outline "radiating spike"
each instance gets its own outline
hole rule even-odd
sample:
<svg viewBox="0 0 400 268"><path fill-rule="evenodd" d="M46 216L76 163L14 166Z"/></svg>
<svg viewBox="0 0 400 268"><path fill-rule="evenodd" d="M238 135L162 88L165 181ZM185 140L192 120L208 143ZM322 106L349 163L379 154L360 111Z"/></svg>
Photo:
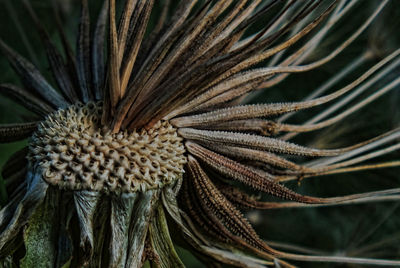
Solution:
<svg viewBox="0 0 400 268"><path fill-rule="evenodd" d="M275 33L258 44L252 48L258 52L253 55L247 57L243 57L243 60L239 63L225 72L212 82L215 84L235 74L260 62L291 46L317 26L331 13L335 6L337 1L333 2L329 7L310 23L305 27L293 36L286 41L273 48L263 51L263 46L264 48L266 43L269 43L288 31L318 6L321 2L316 0L315 3L309 2L299 13L295 16L285 25ZM246 51L247 46L238 49Z"/></svg>
<svg viewBox="0 0 400 268"><path fill-rule="evenodd" d="M185 138L191 140L197 140L204 143L210 142L219 143L223 145L235 145L246 146L249 148L264 150L289 154L312 156L331 156L336 155L348 151L354 147L352 147L341 149L319 149L309 148L279 140L278 139L255 135L250 134L230 132L201 130L188 128L181 128L177 132Z"/></svg>
<svg viewBox="0 0 400 268"><path fill-rule="evenodd" d="M380 6L374 13L357 31L340 46L326 57L324 59L317 61L320 62L316 65L320 65L322 63L328 62L329 61L337 55L345 48L357 38L373 20L384 6L385 6L386 1L380 5ZM239 93L231 94L233 96L229 96L228 99L235 96L235 95L238 96L242 94L242 90L238 90ZM228 73L235 73L234 69L230 69ZM237 68L241 69L240 65L238 65L234 67ZM221 101L225 100L224 99L223 97ZM257 61L256 57L255 59L252 59ZM175 114L177 114L176 111Z"/></svg>
<svg viewBox="0 0 400 268"><path fill-rule="evenodd" d="M248 167L223 156L206 149L197 144L187 142L186 147L191 154L197 157L222 174L241 182L253 188L284 199L305 203L321 203L320 199L312 197L300 195L277 183L275 183L271 174L270 177L266 177L266 172L262 176Z"/></svg>
<svg viewBox="0 0 400 268"><path fill-rule="evenodd" d="M105 54L104 56L105 50L106 30L108 11L109 7L108 0L104 0L104 3L99 16L93 36L92 51L92 66L93 82L93 86L94 96L96 100L100 100L103 98L103 94L105 78Z"/></svg>
<svg viewBox="0 0 400 268"><path fill-rule="evenodd" d="M220 35L216 37L212 45L214 48L216 44L220 44L222 40L226 39L234 30L244 27L241 23L247 18L251 16L251 15L254 11L259 5L261 1L262 0L255 0L257 1L252 1L248 6L239 13L236 17L224 30ZM278 3L278 1L273 1L272 4L274 4ZM235 42L236 41L238 40L234 38ZM265 13L265 8L263 10Z"/></svg>
<svg viewBox="0 0 400 268"><path fill-rule="evenodd" d="M156 26L154 28L152 33L150 34L153 36L157 36L163 29L166 24L168 16L171 6L171 0L166 0L163 4L162 10L157 22ZM151 38L150 36L149 38Z"/></svg>
<svg viewBox="0 0 400 268"><path fill-rule="evenodd" d="M71 103L78 101L78 98L68 71L65 65L62 57L59 52L50 39L50 37L43 26L40 22L29 1L25 0L23 2L34 22L41 38L42 42L46 48L46 52L53 76L57 84L64 95Z"/></svg>
<svg viewBox="0 0 400 268"><path fill-rule="evenodd" d="M215 23L207 29L207 31L203 34L200 37L196 42L195 46L190 49L195 53L189 53L189 58L185 61L185 65L199 64L200 62L204 61L203 56L211 47L212 42L215 40L226 27L242 10L248 1L246 0L237 1L237 3L233 3L234 7L229 7L229 13L218 21L218 23ZM210 57L209 55L204 58L207 59ZM228 4L233 4L231 3L228 2ZM223 10L221 8L221 13Z"/></svg>
<svg viewBox="0 0 400 268"><path fill-rule="evenodd" d="M400 128L398 128L380 135L361 143L357 145L351 150L340 155L333 157L311 161L307 165L313 168L322 168L332 164L337 163L344 160L350 159L348 163L352 163L354 160L353 164L379 156L399 149L400 145L399 143L395 143L395 144L383 149L372 152L363 156L362 153L370 151L376 148L391 142L398 140L400 137ZM358 155L362 155L353 159L351 158Z"/></svg>
<svg viewBox="0 0 400 268"><path fill-rule="evenodd" d="M345 205L361 204L373 202L387 202L400 200L399 189L394 189L370 192L359 194L357 194L334 198L328 198L329 202L317 204L309 204L294 202L266 202L260 201L256 198L250 196L244 192L235 187L225 184L220 184L222 185L217 185L219 190L232 202L237 205L244 208L259 209L269 209L292 208L298 208L321 207Z"/></svg>
<svg viewBox="0 0 400 268"><path fill-rule="evenodd" d="M233 146L223 146L209 143L203 145L209 148L216 152L218 152L228 156L237 158L242 159L246 159L252 161L258 161L265 164L276 166L282 168L288 169L299 172L300 174L313 172L313 170L305 166L302 166L271 153L264 151L262 151L245 148Z"/></svg>
<svg viewBox="0 0 400 268"><path fill-rule="evenodd" d="M259 247L264 250L267 250L267 252L279 257L297 260L310 261L314 261L321 260L329 262L338 262L343 261L352 263L386 263L394 266L397 261L381 260L375 260L356 258L342 258L319 256L309 256L297 254L290 254L278 251L270 248L263 243L264 242L258 243L261 241L254 240L253 243L255 242L254 246ZM362 196L368 196L372 193L368 193L366 194L353 195L342 197L321 199L316 203L331 203L344 202L350 200L356 200ZM400 189L393 189L385 191L379 192L383 194L392 193L396 193L400 192ZM215 200L216 195L215 193L212 195L203 195L204 197L209 196L213 196L212 200ZM197 187L198 190L205 189L206 184L201 187ZM194 159L190 158L189 164L193 165ZM196 177L201 178L198 174ZM242 232L246 229L241 229ZM225 204L228 202L222 202ZM223 209L220 206L219 209Z"/></svg>
<svg viewBox="0 0 400 268"><path fill-rule="evenodd" d="M400 64L400 59L396 59L374 76L358 88L355 91L322 112L316 115L312 118L303 123L304 125L308 125L319 122L339 109L368 89L375 83L389 74ZM368 98L355 105L359 108L369 103L376 98L388 91L392 89L398 79L396 79L386 86ZM283 136L282 139L287 140L293 138L297 133L291 133ZM398 49L384 59L383 61L390 58L398 52ZM349 111L350 111L358 108L350 108ZM338 115L333 118L340 118ZM283 121L280 117L279 122Z"/></svg>
<svg viewBox="0 0 400 268"><path fill-rule="evenodd" d="M260 268L265 266L259 263L267 264L269 262L258 260L260 259L235 254L227 250L221 250L211 246L209 242L202 236L198 230L198 228L185 213L180 212L172 189L166 188L162 193L163 204L166 210L177 225L178 228L183 232L186 242L193 247L196 251L201 253L200 258L205 258L207 255L207 259L211 256L214 260L209 264L213 264L217 261L232 266L240 264L243 267L247 267ZM183 180L183 188L181 192L183 196L181 204L181 208L186 202L188 205L187 209L195 203L187 202L196 195L188 190L188 179ZM193 210L193 217L204 216ZM183 217L190 227L190 231L183 222ZM212 228L215 225L212 223L206 227ZM201 242L198 240L201 239Z"/></svg>
<svg viewBox="0 0 400 268"><path fill-rule="evenodd" d="M296 125L288 124L278 124L277 128L278 126L279 131L294 132L306 132L313 131L330 126L340 121L367 105L374 101L391 90L397 88L400 83L400 79L398 78L388 84L384 87L373 94L365 98L361 101L331 118L317 123L311 124ZM284 139L291 138L294 136L284 136Z"/></svg>
<svg viewBox="0 0 400 268"><path fill-rule="evenodd" d="M120 92L120 66L118 60L119 59L118 42L116 23L116 11L115 0L110 0L109 3L110 4L109 9L110 30L109 31L109 61L108 65L109 73L108 77L109 79L109 92L108 96L109 98L109 102L111 106L111 112L113 113L121 95ZM107 101L104 102L107 103Z"/></svg>
<svg viewBox="0 0 400 268"><path fill-rule="evenodd" d="M147 99L146 95L150 95L155 94L155 90L158 84L165 78L169 71L177 62L180 58L187 50L201 33L203 29L207 26L209 22L215 20L217 16L221 11L221 8L226 8L227 2L228 0L223 1L219 1L206 16L207 17L203 18L198 17L194 20L193 24L198 23L195 25L190 25L190 28L185 31L189 31L186 37L178 41L180 43L176 45L157 69L157 72L153 74L151 79L149 79L145 86L142 88L137 100L139 104L132 108L133 110L127 118L132 118L132 115L136 113L135 111L140 110L144 107L149 107L147 103L142 102ZM166 99L171 94L167 90L165 94L156 93L158 98ZM125 116L128 111L126 110L123 116ZM151 95L150 99L154 98Z"/></svg>
<svg viewBox="0 0 400 268"><path fill-rule="evenodd" d="M330 162L324 163L324 162L319 166L317 165L315 169L315 175L324 174L335 174L335 171L340 171L340 169L354 165L368 160L400 150L400 144L396 144L379 150L374 151L370 153L356 157L346 161L340 162L336 164L326 165ZM394 166L398 165L398 162L393 162L385 163L389 166ZM375 166L379 169L379 164L371 164L370 167ZM363 170L364 168L358 167L352 167L356 170L358 169ZM367 166L365 169L369 169L367 164ZM334 163L337 161L331 161Z"/></svg>
<svg viewBox="0 0 400 268"><path fill-rule="evenodd" d="M178 206L178 197L175 191L176 191L175 187L171 186L166 186L161 193L161 197L162 203L166 211L177 224L182 231L184 236L188 236L188 243L193 244L199 245L201 244L206 245L210 244L197 232L195 232L197 237L196 238L183 222L183 218L186 215L181 214L180 209ZM186 187L184 179L182 181L182 189ZM186 217L186 219L191 220Z"/></svg>
<svg viewBox="0 0 400 268"><path fill-rule="evenodd" d="M46 100L50 103L57 108L65 108L68 103L45 79L36 68L29 62L21 56L16 53L1 40L0 41L0 48L5 55L8 59L14 69L22 79L22 81L27 88L32 88Z"/></svg>
<svg viewBox="0 0 400 268"><path fill-rule="evenodd" d="M271 254L274 251L264 243L258 236L252 227L242 215L219 191L213 184L206 174L202 169L197 161L193 157L189 157L188 163L189 170L197 193L201 199L201 203L204 209L209 211L209 216L214 217L218 220L214 224L221 224L221 230L228 229L230 236L230 238L240 245L244 246L257 248L266 253L265 255L270 258L273 258Z"/></svg>
<svg viewBox="0 0 400 268"><path fill-rule="evenodd" d="M171 21L172 27L168 29L166 33L162 36L155 46L151 51L139 70L137 76L134 80L131 87L127 91L126 95L117 109L117 113L112 124L114 131L118 130L121 126L126 114L139 93L141 88L153 73L165 56L167 52L174 42L179 36L182 31L182 26L189 15L197 0L183 1L179 6Z"/></svg>
<svg viewBox="0 0 400 268"><path fill-rule="evenodd" d="M188 70L177 77L175 76L171 77L157 88L166 94L159 94L159 90L154 90L146 99L150 102L144 101L129 112L128 118L132 118L132 114L136 114L135 119L131 124L130 128L143 126L150 127L158 120L176 108L176 106L171 104L178 100L180 104L193 98L193 94L200 94L198 87L211 86L223 79L216 79L221 73L222 70L230 70L244 60L248 58L251 53L256 51L256 46L248 50L246 48L245 52L231 55L227 54L219 57L215 60L210 60L206 64L198 66L191 66ZM303 16L299 14L290 25L282 30L281 34L290 29L293 24ZM332 6L323 14L326 16L334 6ZM268 43L271 39L268 39L261 42L265 47L265 42ZM145 122L151 116L153 118L149 121ZM211 79L212 83L205 83ZM167 99L167 103L163 101ZM144 109L140 112L137 112L142 109ZM274 36L272 40L275 40Z"/></svg>
<svg viewBox="0 0 400 268"><path fill-rule="evenodd" d="M93 99L92 87L91 83L92 79L91 66L91 61L90 57L91 53L90 44L90 18L89 13L88 0L81 0L81 14L79 27L79 31L77 43L77 55L76 59L77 65L77 72L79 84L82 96L82 98L85 103Z"/></svg>
<svg viewBox="0 0 400 268"><path fill-rule="evenodd" d="M38 122L31 122L27 123L20 123L12 124L0 125L0 143L4 143L13 142L15 141L22 140L30 136L36 130Z"/></svg>
<svg viewBox="0 0 400 268"><path fill-rule="evenodd" d="M134 66L132 70L132 75L126 91L130 91L129 90L133 84L133 81L139 77L139 71L144 67L145 61L149 61L148 60L149 55L152 51L159 43L160 39L163 35L169 28L169 26L174 22L169 21L168 25L166 24L170 10L171 6L171 0L165 0L161 8L161 13L159 17L155 26L148 35L146 34L140 47L137 56ZM155 6L157 3L155 1ZM155 8L152 9L155 10Z"/></svg>
<svg viewBox="0 0 400 268"><path fill-rule="evenodd" d="M338 73L326 81L303 100L309 100L319 96L325 92L330 88L336 84L353 71L355 70L371 58L372 54L368 51L363 53L357 57ZM259 89L264 88L269 88L279 83L286 78L290 74L283 74L271 79L266 81L259 86ZM278 119L278 122L282 122L286 120L296 113L289 113L282 116ZM247 99L250 101L255 99L259 95L261 91L257 91ZM295 61L296 65L301 60L299 59Z"/></svg>
<svg viewBox="0 0 400 268"><path fill-rule="evenodd" d="M228 243L233 242L229 234L223 226L221 229L221 224L208 216L206 211L201 207L201 200L196 193L193 186L193 182L184 180L183 184L184 190L182 194L182 198L181 201L182 207L185 207L186 211L190 216L191 220L196 223L196 227L200 229L209 237L216 239L224 243ZM188 177L189 180L194 180L194 177Z"/></svg>
<svg viewBox="0 0 400 268"><path fill-rule="evenodd" d="M121 84L120 97L124 96L132 73L131 73L136 60L137 54L141 45L150 16L153 4L154 4L154 0L149 0L141 3L146 3L141 14L137 17L132 19L137 20L134 24L134 29L132 29L132 36L130 42L133 44L127 54L127 59L124 66L122 66L121 74Z"/></svg>
<svg viewBox="0 0 400 268"><path fill-rule="evenodd" d="M238 188L224 183L219 183L221 184L216 184L217 187L222 194L234 205L239 208L250 209L268 209L269 207L266 202L259 201L258 198L251 196L246 193ZM293 204L302 204L304 203L293 202ZM283 204L285 203L281 202L277 204Z"/></svg>
<svg viewBox="0 0 400 268"><path fill-rule="evenodd" d="M58 30L58 35L59 33L61 41L63 48L65 56L66 54L67 67L70 77L71 77L74 88L79 90L80 85L78 75L77 73L78 69L75 55L68 38L66 33L64 29L63 23L61 19L60 8L60 3L55 0L52 1L52 7L54 15L55 21L56 26ZM80 101L83 101L81 94L77 94ZM78 90L77 93L81 93Z"/></svg>
<svg viewBox="0 0 400 268"><path fill-rule="evenodd" d="M386 5L389 1L382 1L379 6L375 9L374 13L370 16L368 18L349 38L334 50L327 56L327 59L330 60L334 58L353 42L355 39L359 37L372 22ZM354 6L358 1L352 1L336 16L334 16L334 19L330 20L327 24L328 29L334 25L341 17L351 10L352 6ZM301 55L303 53L300 51L305 51L306 46L305 46L291 56L286 59L283 65L290 64L296 57ZM282 75L282 78L277 77L276 81L267 81L259 86L261 88L270 87L283 79L286 75ZM297 60L295 62L299 62L306 58L312 51L312 49L310 49ZM318 39L320 35L323 35L325 30L321 30L315 37ZM364 56L364 61L371 56L368 52ZM315 46L315 44L310 46Z"/></svg>
<svg viewBox="0 0 400 268"><path fill-rule="evenodd" d="M125 2L125 6L123 10L123 13L120 20L120 25L118 31L118 39L119 43L118 46L119 56L118 61L120 66L121 65L123 56L124 56L126 48L126 44L128 40L128 32L133 29L129 29L131 25L135 25L136 21L131 21L131 18L134 12L137 12L142 9L143 5L143 3L139 3L142 7L137 7L138 1L136 0L128 0Z"/></svg>
<svg viewBox="0 0 400 268"><path fill-rule="evenodd" d="M55 110L50 106L43 100L33 95L26 90L10 84L0 84L0 94L4 95L15 101L25 107L29 110L43 117Z"/></svg>
<svg viewBox="0 0 400 268"><path fill-rule="evenodd" d="M200 126L197 128L211 130L227 131L231 132L254 133L259 135L268 136L275 136L280 125L272 120L256 119L249 119L245 120L235 120L227 122L206 125L204 126Z"/></svg>
<svg viewBox="0 0 400 268"><path fill-rule="evenodd" d="M245 105L221 109L206 113L197 115L189 116L173 119L172 123L179 127L195 126L210 123L215 123L234 120L245 119L277 115L318 106L331 101L339 97L353 89L368 78L383 66L400 55L400 49L398 49L364 73L356 80L344 87L328 95L314 99L303 101L302 102L286 103L265 104L259 105ZM257 78L257 72L271 74L276 70L280 69L280 67L275 67L271 68L263 69L248 72L232 79L233 85L230 84L229 81L214 88L218 92L224 92L227 88L232 87L235 89L240 83L244 83L242 79L246 82L250 78L252 80ZM239 88L240 91L244 89ZM214 94L210 96L207 97L212 97Z"/></svg>
<svg viewBox="0 0 400 268"><path fill-rule="evenodd" d="M302 178L327 175L346 173L362 171L371 170L375 170L383 168L385 168L400 167L400 161L391 161L387 162L370 164L340 168L336 167L335 169L329 169L329 166L325 169L321 171L317 171L314 173L308 175L304 175ZM298 178L291 176L278 176L277 181L281 182L293 180L299 179ZM371 156L372 155L367 155L365 156L359 157L345 162L346 163L340 163L340 164L345 166L349 164L350 161L352 163L360 161L361 158L364 161L367 156ZM386 153L389 150L385 150ZM375 152L374 155L376 155Z"/></svg>

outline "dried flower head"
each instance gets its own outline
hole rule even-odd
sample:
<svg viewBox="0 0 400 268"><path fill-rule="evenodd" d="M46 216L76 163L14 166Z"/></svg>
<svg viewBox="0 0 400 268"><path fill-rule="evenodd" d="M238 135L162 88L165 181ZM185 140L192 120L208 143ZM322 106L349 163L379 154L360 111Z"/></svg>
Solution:
<svg viewBox="0 0 400 268"><path fill-rule="evenodd" d="M335 59L371 26L389 1L377 1L369 15L356 23L351 32L332 42L334 48L323 51L324 41L337 36L344 19L366 3L358 0L294 1L227 0L215 1L147 1L125 0L119 10L115 0L105 0L92 28L88 0L82 1L76 50L74 54L61 25L60 10L55 3L54 18L59 29L64 53L59 52L28 0L22 0L45 46L54 82L49 82L34 65L0 39L0 49L22 81L23 87L7 84L0 84L1 92L33 112L25 123L0 125L0 142L10 142L28 138L28 146L13 155L2 169L9 200L0 212L0 257L5 263L31 267L142 267L147 261L156 267L184 267L171 241L182 243L204 262L213 266L227 265L241 267L293 267L290 261L400 266L400 260L307 254L283 252L261 239L244 214L244 210L326 206L400 200L400 187L336 197L318 197L301 194L285 186L284 182L324 175L399 166L399 161L365 162L399 150L400 129L395 128L374 137L342 147L327 148L328 137L319 141L319 146L300 145L291 141L296 135L320 130L345 120L383 95L399 86L400 80L395 70L400 62L400 49L385 51L381 56L371 44L361 55L302 101L274 103L242 104L258 98L259 94L285 80L289 74L311 71ZM287 123L287 119L307 109L314 111L311 118L302 123ZM264 201L253 196L250 191L279 198L287 202ZM367 62L369 67L353 80L350 73ZM151 15L157 13L157 24L149 27ZM367 95L372 85L383 81L378 89Z"/></svg>
<svg viewBox="0 0 400 268"><path fill-rule="evenodd" d="M139 192L145 192L150 189L157 189L173 183L183 175L184 171L183 167L186 162L185 150L181 139L177 134L177 130L166 121L159 122L148 130L144 129L137 131L112 133L106 126L100 126L102 104L90 103L84 105L79 103L49 115L44 121L40 123L31 140L27 157L31 168L37 165L42 171L42 176L48 183L61 189L74 190L85 190L120 193Z"/></svg>

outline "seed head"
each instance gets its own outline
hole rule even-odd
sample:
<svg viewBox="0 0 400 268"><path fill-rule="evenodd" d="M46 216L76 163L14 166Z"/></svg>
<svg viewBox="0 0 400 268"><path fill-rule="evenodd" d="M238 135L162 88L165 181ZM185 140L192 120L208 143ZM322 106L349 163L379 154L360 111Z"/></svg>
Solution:
<svg viewBox="0 0 400 268"><path fill-rule="evenodd" d="M31 138L28 156L30 166L38 165L42 171L43 177L49 184L57 186L62 189L75 190L88 190L110 192L143 192L149 189L156 189L172 183L181 178L184 171L183 167L186 162L185 150L181 139L177 134L177 130L166 121L159 121L152 128L130 131L121 131L117 133L111 133L110 129L100 124L102 107L100 103L89 102L85 105L79 103L57 111L47 116L45 120L39 124L38 128Z"/></svg>

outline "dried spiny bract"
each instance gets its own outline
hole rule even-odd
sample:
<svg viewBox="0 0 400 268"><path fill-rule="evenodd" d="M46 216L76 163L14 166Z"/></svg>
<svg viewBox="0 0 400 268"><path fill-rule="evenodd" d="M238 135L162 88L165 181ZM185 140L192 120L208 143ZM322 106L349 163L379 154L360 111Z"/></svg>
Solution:
<svg viewBox="0 0 400 268"><path fill-rule="evenodd" d="M28 158L31 166L38 164L42 170L43 177L49 184L58 186L63 189L74 190L88 190L118 192L143 192L149 189L161 188L174 182L184 174L183 166L187 162L182 138L178 137L176 129L166 121L160 121L148 130L143 129L131 132L125 131L113 133L106 127L100 126L102 103L90 103L86 105L80 104L73 105L64 110L61 109L51 114L39 125L30 142Z"/></svg>

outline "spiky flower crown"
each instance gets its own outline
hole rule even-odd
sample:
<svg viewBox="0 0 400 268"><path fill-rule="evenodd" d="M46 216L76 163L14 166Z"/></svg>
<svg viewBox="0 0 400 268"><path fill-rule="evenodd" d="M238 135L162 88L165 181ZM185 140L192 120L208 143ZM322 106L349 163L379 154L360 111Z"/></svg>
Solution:
<svg viewBox="0 0 400 268"><path fill-rule="evenodd" d="M400 165L397 161L361 165L360 163L399 149L399 128L344 148L312 148L289 141L297 134L321 129L341 121L399 85L400 79L394 78L368 97L362 98L349 108L344 105L361 95L374 83L391 72L398 65L400 48L391 52L353 81L341 88L326 93L340 79L356 68L356 64L340 73L303 101L265 104L241 104L262 90L278 84L290 74L313 70L332 60L364 32L389 2L380 0L374 10L351 34L326 55L309 62L318 46L337 24L357 6L357 1L180 1L176 7L170 2L126 0L117 24L116 0L105 0L92 31L88 0L83 0L76 51L74 56L60 24L59 11L54 10L64 49L64 55L58 51L28 1L23 0L42 39L56 85L50 85L35 66L0 40L0 48L22 80L24 88L6 84L0 85L2 92L25 106L39 117L38 121L0 126L0 141L8 142L29 138L29 146L12 157L2 170L10 200L0 213L0 257L25 266L116 267L140 267L147 261L162 267L183 267L170 237L171 225L187 247L206 263L217 266L223 264L241 267L293 267L286 260L367 264L399 266L400 261L287 253L273 248L260 238L240 209L261 209L334 205L399 199L399 188L338 197L323 198L299 194L280 183L314 176ZM293 113L334 103L303 124L285 123ZM292 202L264 202L248 194L247 188ZM161 6L161 13L154 28L148 26L154 5ZM267 15L272 19L260 29L252 32L253 26ZM371 59L372 50L360 57L360 64Z"/></svg>
<svg viewBox="0 0 400 268"><path fill-rule="evenodd" d="M62 189L75 190L84 190L122 192L142 192L152 189L161 188L174 182L182 176L184 172L183 167L186 162L185 151L182 140L177 134L176 130L167 122L158 122L150 130L133 131L129 133L125 131L112 134L105 126L100 127L101 113L101 104L89 103L87 105L77 104L70 106L65 110L60 110L48 116L45 121L41 122L31 139L27 158L31 166L38 165L43 172L42 177L50 184L57 186Z"/></svg>

